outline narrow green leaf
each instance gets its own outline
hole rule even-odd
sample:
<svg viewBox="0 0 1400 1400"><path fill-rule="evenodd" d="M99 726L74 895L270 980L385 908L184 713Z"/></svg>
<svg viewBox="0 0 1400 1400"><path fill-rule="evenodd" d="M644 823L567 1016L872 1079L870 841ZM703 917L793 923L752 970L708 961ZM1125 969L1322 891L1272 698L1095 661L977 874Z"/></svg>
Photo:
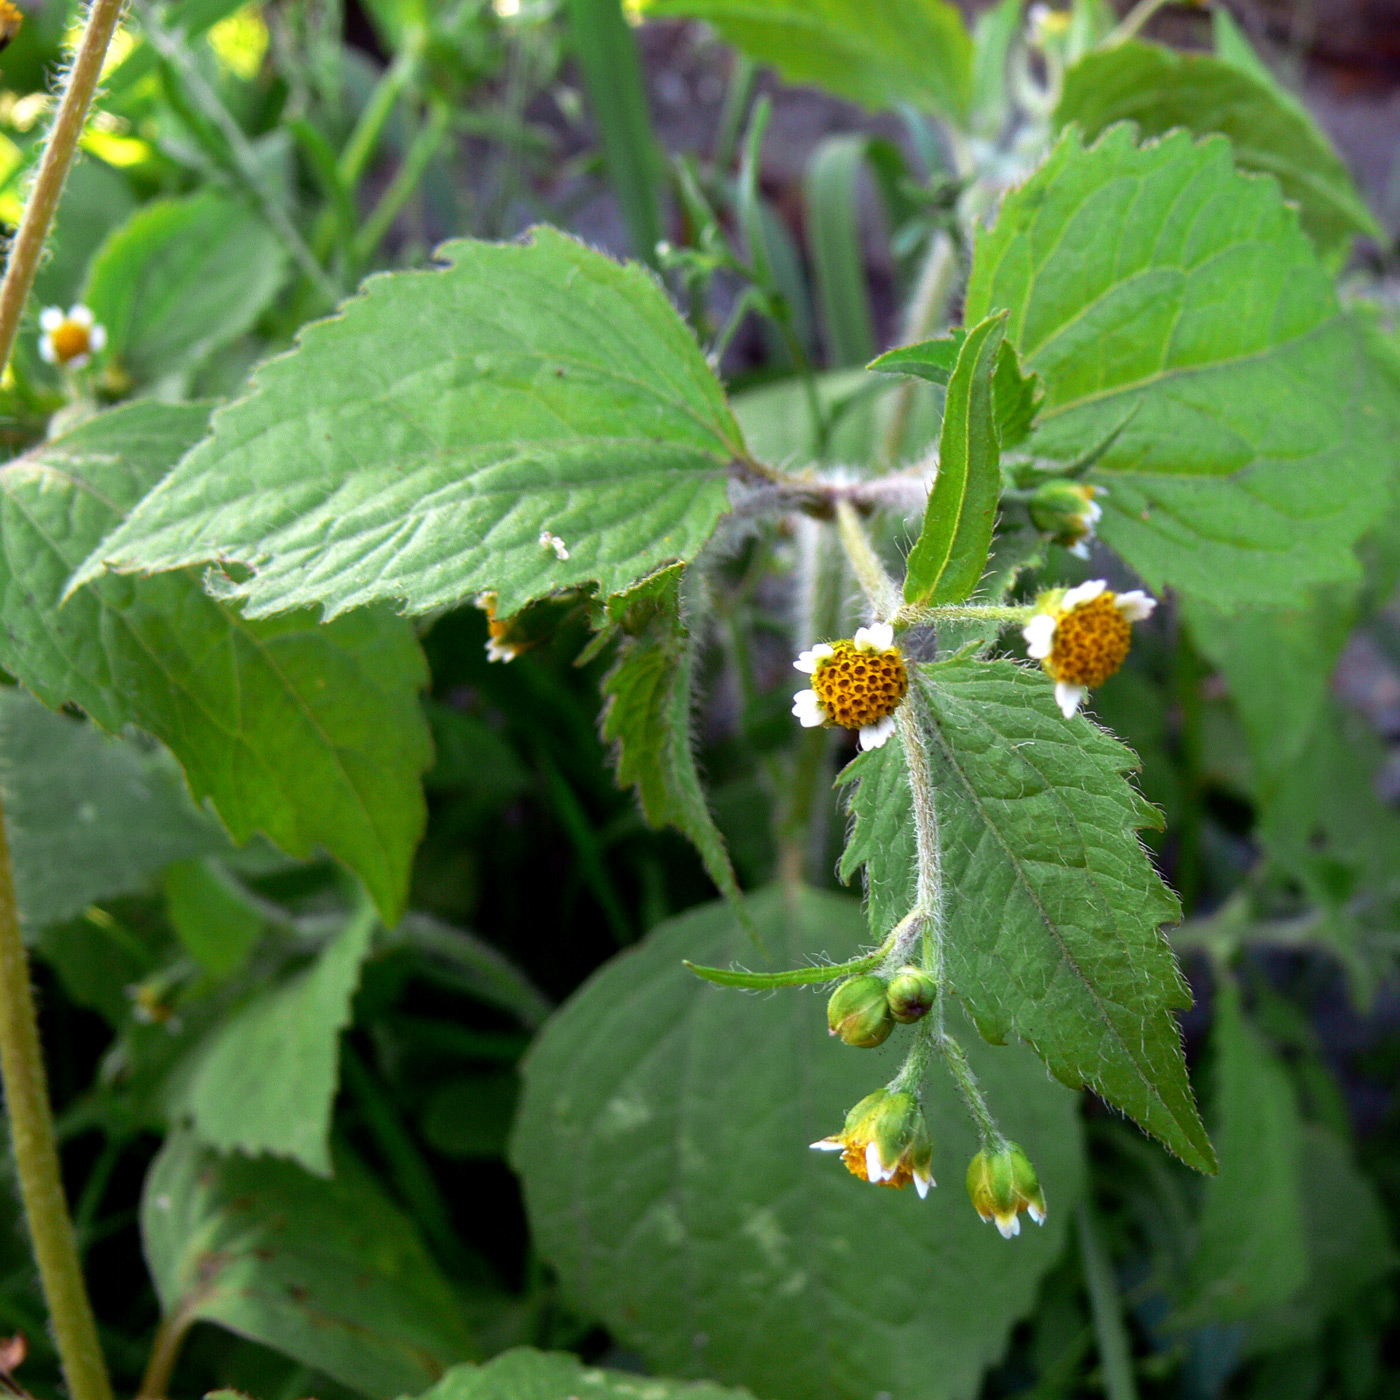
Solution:
<svg viewBox="0 0 1400 1400"><path fill-rule="evenodd" d="M324 846L361 876L390 923L402 910L413 852L427 816L418 779L430 760L430 741L416 698L427 671L410 623L377 609L324 625L307 612L256 622L208 596L192 570L155 578L102 578L61 601L70 573L206 429L208 406L164 404L147 400L104 413L0 467L0 662L51 707L74 703L110 732L132 722L168 745L182 764L196 800L210 799L237 842L260 830L293 855L306 856Z"/></svg>
<svg viewBox="0 0 1400 1400"><path fill-rule="evenodd" d="M928 502L921 532L908 556L904 595L906 602L933 604L961 602L974 591L986 567L1001 489L1000 448L993 389L993 375L1006 324L1005 312L988 317L967 333L949 382L940 444L938 473Z"/></svg>
<svg viewBox="0 0 1400 1400"><path fill-rule="evenodd" d="M833 367L866 364L874 354L875 338L861 231L861 178L865 160L867 137L841 134L823 140L812 155L804 177L807 240L811 255L828 363Z"/></svg>
<svg viewBox="0 0 1400 1400"><path fill-rule="evenodd" d="M762 62L772 64L787 81L815 85L879 112L908 103L958 121L966 115L972 99L972 42L958 9L944 0L885 0L874 6L855 0L643 0L644 13L656 16L688 15L711 23L724 39Z"/></svg>
<svg viewBox="0 0 1400 1400"><path fill-rule="evenodd" d="M268 362L256 374L251 395L216 414L213 431L93 554L77 582L99 576L105 563L121 570L164 570L211 561L248 566L249 576L223 581L223 592L256 616L319 603L329 616L378 600L417 614L495 591L502 616L557 588L593 583L611 595L669 561L690 559L728 508L726 477L744 447L720 386L683 323L647 269L619 265L558 231L542 227L520 244L448 243L439 252L442 269L375 276L333 319L308 327L295 351Z"/></svg>
<svg viewBox="0 0 1400 1400"><path fill-rule="evenodd" d="M668 922L596 974L551 1021L526 1058L524 1093L511 1149L541 1253L556 1267L566 1291L660 1374L708 1376L773 1400L868 1400L880 1391L927 1400L965 1400L1004 1351L1012 1325L1034 1305L1039 1282L1060 1255L1084 1171L1076 1103L1025 1050L968 1046L977 1076L1005 1127L1034 1159L1050 1205L1047 1224L1009 1245L975 1216L962 1185L977 1137L947 1077L935 1070L924 1093L939 1188L922 1202L910 1191L873 1190L807 1144L838 1128L846 1111L897 1067L897 1050L855 1052L828 1037L820 999L798 991L763 997L704 985L683 968L683 955L719 966L755 952L733 911L718 902ZM746 901L776 968L857 953L865 936L857 902L825 893L771 888Z"/></svg>
<svg viewBox="0 0 1400 1400"><path fill-rule="evenodd" d="M573 1354L540 1352L523 1346L497 1357L484 1366L457 1366L417 1400L556 1400L567 1395L572 1400L747 1400L748 1392L721 1387L708 1382L686 1382L587 1367Z"/></svg>
<svg viewBox="0 0 1400 1400"><path fill-rule="evenodd" d="M604 708L602 726L604 740L614 744L618 784L635 788L648 821L655 826L675 826L694 843L712 880L726 897L737 902L740 895L724 841L710 814L691 748L692 683L695 647L681 612L681 571L673 568L616 599L610 610L623 638L617 662L603 682Z"/></svg>
<svg viewBox="0 0 1400 1400"><path fill-rule="evenodd" d="M1242 1014L1237 984L1227 975L1218 981L1213 1035L1217 1076L1215 1136L1220 1162L1219 1174L1207 1185L1195 1251L1187 1269L1187 1278L1171 1320L1176 1329L1236 1322L1288 1301L1304 1284L1308 1270L1300 1176L1301 1122L1287 1071Z"/></svg>
<svg viewBox="0 0 1400 1400"><path fill-rule="evenodd" d="M617 0L565 0L571 46L577 60L598 132L608 173L631 236L634 254L652 263L662 227L659 201L660 165L635 41Z"/></svg>
<svg viewBox="0 0 1400 1400"><path fill-rule="evenodd" d="M1160 817L1122 776L1137 764L1129 750L1084 718L1063 719L1043 676L1008 661L953 660L919 668L917 690L935 786L946 894L947 966L951 984L986 1038L998 1044L1014 1035L1032 1046L1057 1078L1072 1086L1086 1085L1126 1113L1194 1168L1213 1172L1215 1159L1192 1096L1173 1011L1190 1005L1190 993L1159 926L1178 917L1178 904L1154 870L1135 832L1160 824ZM912 907L916 872L908 784L901 747L893 743L862 757L849 775L860 780L853 797L855 852L842 861L843 879L864 859L877 929L894 909Z"/></svg>
<svg viewBox="0 0 1400 1400"><path fill-rule="evenodd" d="M1230 138L1239 168L1277 177L1284 196L1298 205L1303 226L1325 257L1343 258L1357 234L1384 241L1384 233L1357 190L1349 171L1317 124L1297 103L1281 101L1272 83L1264 84L1232 63L1210 55L1178 53L1156 44L1130 42L1090 53L1068 70L1054 120L1061 126L1075 121L1090 141L1114 122L1132 120L1147 138L1182 126L1200 136L1218 133Z"/></svg>
<svg viewBox="0 0 1400 1400"><path fill-rule="evenodd" d="M854 973L871 969L878 965L884 955L877 951L840 964L824 964L775 972L752 972L737 968L716 968L698 965L688 960L683 960L686 969L714 985L758 989L821 984L831 982Z"/></svg>
<svg viewBox="0 0 1400 1400"><path fill-rule="evenodd" d="M306 971L260 994L219 1027L202 1050L184 1096L198 1139L222 1151L290 1158L314 1174L328 1176L332 1171L329 1140L332 1110L339 1079L339 1036L351 1020L351 1004L376 921L368 908L352 916Z"/></svg>
<svg viewBox="0 0 1400 1400"><path fill-rule="evenodd" d="M141 1206L141 1233L146 1256L164 1316L180 1325L205 1320L279 1351L374 1400L420 1391L440 1378L449 1367L479 1354L463 1323L463 1304L428 1254L413 1225L387 1200L366 1169L348 1155L338 1154L334 1179L312 1177L290 1163L218 1156L181 1130L170 1135L147 1175Z"/></svg>
<svg viewBox="0 0 1400 1400"><path fill-rule="evenodd" d="M1072 127L1030 181L1006 195L995 228L978 236L967 300L968 323L1007 307L1007 338L1047 387L1032 450L1053 460L1076 461L1107 441L1089 479L1106 488L1100 533L1154 588L1172 584L1228 607L1252 601L1276 606L1318 582L1356 576L1352 545L1388 504L1392 436L1400 429L1394 398L1337 301L1331 281L1275 184L1236 172L1228 141L1178 132L1139 149L1128 126L1117 126L1087 150Z"/></svg>
<svg viewBox="0 0 1400 1400"><path fill-rule="evenodd" d="M228 842L215 822L191 803L178 767L166 751L103 735L96 727L46 710L39 702L14 689L0 690L0 790L21 921L29 931L82 912L93 901L142 890L166 864L226 848Z"/></svg>
<svg viewBox="0 0 1400 1400"><path fill-rule="evenodd" d="M109 235L93 259L82 298L109 332L108 355L139 385L191 370L250 329L286 281L287 259L281 244L257 213L227 195L208 189L192 196L149 203Z"/></svg>
<svg viewBox="0 0 1400 1400"><path fill-rule="evenodd" d="M902 373L946 387L949 383L966 337L966 330L960 326L944 336L929 339L887 351L867 364L869 370L887 373Z"/></svg>

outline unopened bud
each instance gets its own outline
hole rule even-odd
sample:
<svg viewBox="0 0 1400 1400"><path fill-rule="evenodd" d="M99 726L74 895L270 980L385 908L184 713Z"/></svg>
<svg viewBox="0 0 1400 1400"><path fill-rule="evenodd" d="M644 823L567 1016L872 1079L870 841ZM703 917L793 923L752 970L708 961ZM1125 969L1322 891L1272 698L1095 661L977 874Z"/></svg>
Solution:
<svg viewBox="0 0 1400 1400"><path fill-rule="evenodd" d="M894 1019L901 1023L912 1023L922 1018L933 1006L937 993L937 983L930 974L916 967L907 966L899 970L890 982L887 991L887 1001Z"/></svg>
<svg viewBox="0 0 1400 1400"><path fill-rule="evenodd" d="M1046 1203L1035 1169L1022 1149L1014 1143L1007 1143L1000 1151L980 1151L970 1164L967 1179L968 1191L974 1205L984 1222L995 1221L1002 1236L1008 1239L1020 1232L1019 1213L1024 1209L1037 1224L1043 1224L1046 1217Z"/></svg>
<svg viewBox="0 0 1400 1400"><path fill-rule="evenodd" d="M1082 557L1088 555L1088 544L1094 537L1096 527L1103 511L1094 498L1100 492L1094 486L1065 480L1054 480L1044 483L1036 489L1029 503L1030 513L1036 528L1051 536L1054 541Z"/></svg>
<svg viewBox="0 0 1400 1400"><path fill-rule="evenodd" d="M895 1026L887 998L885 981L872 974L849 978L837 987L828 1002L828 1021L830 1033L839 1037L847 1044L861 1048L873 1048L886 1040Z"/></svg>

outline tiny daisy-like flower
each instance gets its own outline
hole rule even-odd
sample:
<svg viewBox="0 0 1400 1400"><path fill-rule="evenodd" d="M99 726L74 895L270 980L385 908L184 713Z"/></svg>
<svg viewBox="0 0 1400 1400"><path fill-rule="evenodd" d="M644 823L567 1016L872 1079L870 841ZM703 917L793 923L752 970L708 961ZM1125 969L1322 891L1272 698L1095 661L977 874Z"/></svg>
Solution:
<svg viewBox="0 0 1400 1400"><path fill-rule="evenodd" d="M885 1088L865 1097L848 1113L842 1132L810 1144L815 1151L841 1152L844 1166L862 1181L899 1189L912 1183L922 1200L935 1183L931 1173L932 1143L922 1111L911 1093Z"/></svg>
<svg viewBox="0 0 1400 1400"><path fill-rule="evenodd" d="M1120 669L1131 646L1131 624L1150 617L1157 601L1138 589L1119 594L1109 591L1104 580L1091 580L1068 590L1044 593L1037 601L1037 610L1022 630L1029 656L1039 662L1055 683L1055 697L1066 719L1076 713L1088 690L1103 683Z"/></svg>
<svg viewBox="0 0 1400 1400"><path fill-rule="evenodd" d="M1037 1225L1043 1225L1047 1214L1045 1197L1033 1166L1022 1149L1014 1143L1007 1143L1001 1151L980 1151L972 1161L967 1176L967 1188L975 1208L985 1223L995 1220L999 1232L1005 1240L1020 1233L1020 1213L1024 1210Z"/></svg>
<svg viewBox="0 0 1400 1400"><path fill-rule="evenodd" d="M47 307L40 314L41 335L38 346L40 357L47 363L78 369L86 365L93 354L100 353L107 343L106 328L95 321L94 313L86 306L77 303L66 313L59 307Z"/></svg>
<svg viewBox="0 0 1400 1400"><path fill-rule="evenodd" d="M901 652L893 644L893 627L886 622L858 628L853 639L819 644L801 653L794 663L795 669L812 676L812 688L795 694L792 712L805 728L832 724L859 731L861 749L879 748L895 731L894 713L908 691L908 675Z"/></svg>

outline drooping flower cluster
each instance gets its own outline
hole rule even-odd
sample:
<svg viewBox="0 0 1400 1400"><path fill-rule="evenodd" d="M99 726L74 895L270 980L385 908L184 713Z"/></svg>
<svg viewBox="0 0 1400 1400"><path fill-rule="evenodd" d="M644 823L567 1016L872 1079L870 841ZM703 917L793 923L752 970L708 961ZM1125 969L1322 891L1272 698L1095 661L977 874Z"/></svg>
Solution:
<svg viewBox="0 0 1400 1400"><path fill-rule="evenodd" d="M1000 1150L980 1151L970 1164L967 1179L967 1189L974 1205L984 1222L995 1221L1002 1238L1009 1239L1020 1233L1019 1214L1024 1210L1038 1225L1043 1225L1047 1214L1044 1194L1033 1166L1022 1149L1014 1143L1008 1143Z"/></svg>
<svg viewBox="0 0 1400 1400"><path fill-rule="evenodd" d="M859 730L861 749L881 747L895 731L894 713L908 691L908 674L901 652L893 644L893 628L888 623L879 623L857 629L853 639L819 644L800 654L794 668L812 676L812 688L796 693L792 712L806 728L829 724Z"/></svg>
<svg viewBox="0 0 1400 1400"><path fill-rule="evenodd" d="M848 1112L842 1132L810 1144L815 1151L842 1152L842 1161L849 1171L861 1180L898 1189L913 1184L921 1200L935 1183L932 1176L932 1143L922 1111L913 1093L883 1088L867 1096Z"/></svg>
<svg viewBox="0 0 1400 1400"><path fill-rule="evenodd" d="M1149 618L1157 602L1139 589L1119 594L1109 591L1104 580L1091 580L1068 590L1053 590L1039 596L1037 610L1022 630L1030 657L1037 660L1055 682L1055 696L1063 714L1070 718L1078 709L1088 690L1103 683L1120 669L1131 646L1131 624Z"/></svg>
<svg viewBox="0 0 1400 1400"><path fill-rule="evenodd" d="M107 343L106 328L97 322L91 308L76 303L65 313L60 307L47 307L40 313L41 334L38 345L40 357L47 363L78 370L86 365L93 354L100 353Z"/></svg>

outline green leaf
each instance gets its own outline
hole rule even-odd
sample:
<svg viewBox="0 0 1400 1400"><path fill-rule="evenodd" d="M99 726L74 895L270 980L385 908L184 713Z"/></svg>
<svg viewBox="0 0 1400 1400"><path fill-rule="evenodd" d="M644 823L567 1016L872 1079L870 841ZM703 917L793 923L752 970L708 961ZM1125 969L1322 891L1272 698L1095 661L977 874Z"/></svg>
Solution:
<svg viewBox="0 0 1400 1400"><path fill-rule="evenodd" d="M1001 485L1000 456L992 377L1005 329L1005 312L989 317L967 332L949 383L939 450L939 468L927 506L922 530L908 556L903 596L908 603L937 604L960 602L973 593L985 569L993 533Z"/></svg>
<svg viewBox="0 0 1400 1400"><path fill-rule="evenodd" d="M523 1347L502 1354L483 1366L455 1366L440 1382L416 1400L557 1400L566 1396L573 1400L743 1400L749 1394L705 1382L683 1382L587 1367L573 1354L547 1353Z"/></svg>
<svg viewBox="0 0 1400 1400"><path fill-rule="evenodd" d="M684 15L708 21L726 41L774 67L789 82L814 85L877 111L909 104L955 119L966 116L972 97L972 42L957 8L941 0L884 0L874 7L855 0L643 0L644 13L656 17Z"/></svg>
<svg viewBox="0 0 1400 1400"><path fill-rule="evenodd" d="M21 922L31 931L81 912L92 902L145 889L156 872L170 863L227 848L227 841L215 822L192 804L177 765L164 750L104 735L92 725L51 712L20 691L0 689L0 790Z"/></svg>
<svg viewBox="0 0 1400 1400"><path fill-rule="evenodd" d="M604 708L602 726L604 740L614 744L618 784L635 788L647 819L653 826L675 826L694 843L713 882L728 898L736 902L740 896L724 841L710 814L691 748L691 722L694 643L682 618L680 569L663 572L613 602L608 610L623 638L618 660L603 682Z"/></svg>
<svg viewBox="0 0 1400 1400"><path fill-rule="evenodd" d="M1195 1252L1189 1264L1183 1294L1170 1321L1177 1329L1236 1322L1287 1301L1302 1287L1308 1272L1300 1178L1301 1122L1287 1071L1242 1014L1236 983L1228 975L1218 982L1214 1036L1217 1084L1215 1140L1219 1151L1220 1172L1206 1187Z"/></svg>
<svg viewBox="0 0 1400 1400"><path fill-rule="evenodd" d="M867 363L874 353L875 335L861 226L862 193L861 180L869 139L861 135L844 134L825 138L813 152L804 175L803 190L807 243L810 253L828 363L834 368Z"/></svg>
<svg viewBox="0 0 1400 1400"><path fill-rule="evenodd" d="M363 1167L346 1155L338 1156L333 1180L311 1176L289 1163L218 1156L185 1132L172 1133L149 1171L141 1204L141 1231L146 1256L165 1318L177 1327L205 1320L273 1348L375 1400L423 1390L454 1364L472 1359L477 1351L462 1321L462 1303L432 1261L412 1224L388 1201Z"/></svg>
<svg viewBox="0 0 1400 1400"><path fill-rule="evenodd" d="M1227 141L1176 133L1140 149L1121 125L1088 150L1071 127L1035 176L1004 199L996 227L977 241L965 315L972 325L998 307L1011 310L1007 333L1026 370L1040 373L1047 391L1031 450L1051 459L1074 461L1108 441L1089 478L1107 489L1101 533L1153 586L1175 585L1228 607L1252 601L1276 605L1320 581L1356 576L1352 544L1388 503L1391 441L1398 421L1393 396L1337 302L1330 280L1275 184L1237 173Z"/></svg>
<svg viewBox="0 0 1400 1400"><path fill-rule="evenodd" d="M192 196L149 203L108 236L90 266L83 298L109 333L109 354L134 381L143 385L191 369L250 329L286 280L287 260L281 243L258 214L229 196L208 189Z"/></svg>
<svg viewBox="0 0 1400 1400"><path fill-rule="evenodd" d="M260 367L250 395L215 415L213 436L188 455L93 555L77 580L96 578L105 563L123 571L168 569L215 560L248 566L248 577L220 581L225 595L245 602L249 617L319 603L329 616L379 600L418 614L494 590L501 617L556 589L593 582L615 594L664 563L692 558L727 508L726 473L746 452L719 385L685 326L648 270L616 264L558 231L539 227L526 244L451 243L438 250L444 268L377 276L333 318L305 329L297 349Z"/></svg>
<svg viewBox="0 0 1400 1400"><path fill-rule="evenodd" d="M1060 126L1076 121L1089 141L1117 121L1135 121L1144 137L1159 136L1181 126L1201 137L1217 132L1230 138L1239 168L1276 177L1285 197L1298 205L1302 224L1324 256L1343 258L1357 234L1385 241L1384 233L1358 193L1349 171L1319 127L1299 105L1281 100L1274 90L1229 62L1207 55L1178 53L1156 44L1130 42L1090 53L1068 70L1054 120Z"/></svg>
<svg viewBox="0 0 1400 1400"><path fill-rule="evenodd" d="M1005 1126L1036 1162L1051 1207L1047 1225L1009 1245L974 1214L961 1183L977 1139L947 1077L935 1071L925 1092L940 1187L921 1203L913 1193L873 1189L806 1145L840 1126L844 1112L894 1071L899 1043L882 1052L854 1052L827 1037L821 1000L798 991L761 998L703 984L682 967L682 956L720 966L756 952L731 909L716 903L672 920L607 965L552 1019L524 1062L525 1089L512 1147L536 1239L572 1298L660 1373L708 1375L774 1400L866 1400L879 1391L934 1400L975 1395L984 1369L1003 1353L1011 1326L1033 1306L1038 1282L1063 1249L1066 1223L1083 1186L1083 1159L1075 1103L1025 1051L971 1046L974 1068ZM831 894L771 888L746 901L775 968L856 953L865 933L857 903Z"/></svg>
<svg viewBox="0 0 1400 1400"><path fill-rule="evenodd" d="M1074 1087L1087 1084L1197 1170L1214 1171L1214 1156L1192 1096L1173 1010L1190 1006L1190 993L1159 926L1178 917L1178 903L1157 876L1135 832L1159 824L1158 814L1121 775L1136 766L1134 754L1084 717L1062 718L1044 676L1007 661L956 660L919 667L917 695L935 789L945 886L946 952L949 980L985 1037L997 1044L1014 1035L1031 1045L1060 1080ZM847 773L860 781L853 798L855 852L842 860L843 879L865 860L874 928L912 907L916 873L908 783L901 746L890 743L860 759Z"/></svg>
<svg viewBox="0 0 1400 1400"><path fill-rule="evenodd" d="M329 1140L333 1105L338 1085L339 1035L351 1021L351 1004L376 921L368 907L351 917L308 969L284 983L264 991L218 1027L201 1052L183 1098L199 1140L220 1150L287 1157L320 1176L329 1176L332 1169Z"/></svg>
<svg viewBox="0 0 1400 1400"><path fill-rule="evenodd" d="M220 979L241 968L266 925L262 914L236 886L215 861L191 859L172 866L165 877L166 912L171 925L184 947L207 972Z"/></svg>
<svg viewBox="0 0 1400 1400"><path fill-rule="evenodd" d="M196 800L210 799L237 842L260 830L293 855L306 856L323 845L360 875L391 923L403 906L413 851L426 819L418 777L430 761L430 744L416 695L427 670L410 624L377 609L323 625L306 612L266 621L248 621L235 608L208 597L194 571L153 578L101 578L61 602L70 573L206 428L208 407L143 401L104 413L0 467L0 662L51 707L74 703L110 732L132 722L164 742L181 762Z"/></svg>

